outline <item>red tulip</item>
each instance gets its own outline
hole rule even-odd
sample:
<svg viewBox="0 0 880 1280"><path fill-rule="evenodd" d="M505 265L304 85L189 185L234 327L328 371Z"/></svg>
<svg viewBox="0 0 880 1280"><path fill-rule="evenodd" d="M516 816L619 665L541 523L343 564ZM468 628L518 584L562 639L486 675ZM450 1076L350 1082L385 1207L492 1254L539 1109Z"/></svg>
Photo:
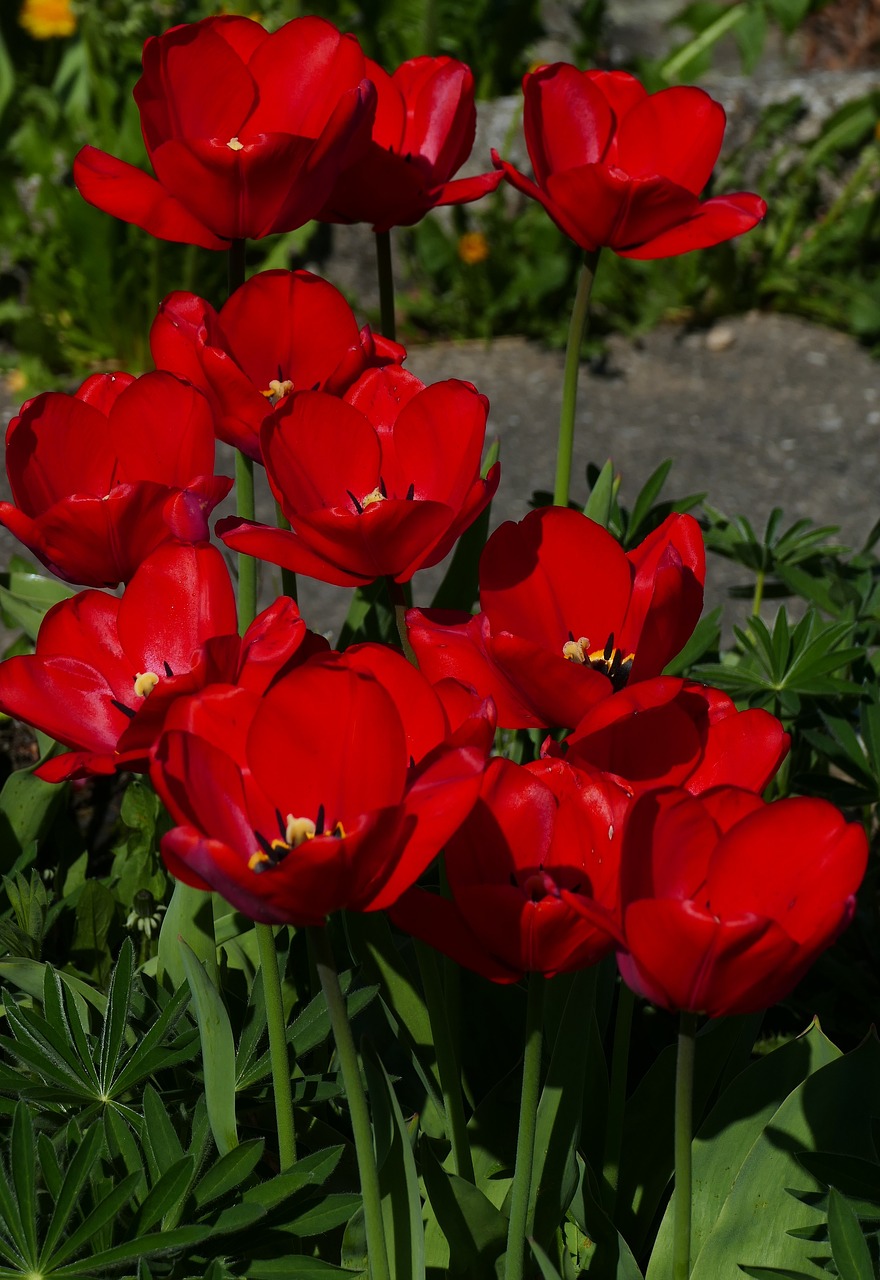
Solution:
<svg viewBox="0 0 880 1280"><path fill-rule="evenodd" d="M321 392L296 393L281 403L261 430L261 447L269 483L292 529L283 531L233 517L218 522L217 531L229 547L321 580L343 586L365 584L388 574L399 582L407 582L418 569L438 563L491 499L500 478L497 463L483 480L479 470L489 403L469 383L452 380L427 386L397 365L368 371L341 399Z"/></svg>
<svg viewBox="0 0 880 1280"><path fill-rule="evenodd" d="M215 446L212 413L202 393L167 373L153 371L136 379L128 373L92 375L74 395L47 392L26 403L9 425L6 437L6 463L14 504L0 502L0 521L56 575L74 583L111 587L130 579L146 555L171 537L194 543L208 538L207 516L229 491L232 480L213 475Z"/></svg>
<svg viewBox="0 0 880 1280"><path fill-rule="evenodd" d="M367 73L377 89L377 107L371 142L363 156L341 172L320 216L324 220L334 222L370 222L377 233L418 222L433 207L471 202L496 189L503 175L492 172L468 178L451 180L470 155L476 131L473 75L467 65L447 56L415 58L402 64L390 77L377 63L367 60Z"/></svg>
<svg viewBox="0 0 880 1280"><path fill-rule="evenodd" d="M672 256L719 243L750 230L766 213L766 203L754 193L738 193L699 201L719 154L725 123L724 109L699 88L672 87L650 95L634 77L624 72L582 71L559 62L524 76L524 137L534 173L533 182L493 153L493 160L517 189L540 202L563 232L588 252L607 246L623 257L648 259Z"/></svg>
<svg viewBox="0 0 880 1280"><path fill-rule="evenodd" d="M281 600L258 616L242 640L238 636L234 593L222 555L211 544L186 545L168 542L146 559L120 598L90 589L52 607L42 622L34 655L13 657L0 664L0 709L33 725L74 750L51 758L38 772L49 781L125 769L144 772L172 701L214 682L241 684L258 693L286 666L326 647L326 641L309 633L291 600Z"/></svg>
<svg viewBox="0 0 880 1280"><path fill-rule="evenodd" d="M702 609L705 556L699 525L688 515L672 515L628 556L602 527L576 511L555 507L532 511L520 523L503 523L488 540L480 562L480 613L473 618L466 614L411 610L407 616L409 635L421 668L433 680L452 675L495 700L503 727L575 726L596 702L631 683L658 675L689 638Z"/></svg>
<svg viewBox="0 0 880 1280"><path fill-rule="evenodd" d="M88 145L74 161L74 181L86 201L161 238L224 250L231 240L293 230L315 216L328 196L339 169L353 160L367 143L375 105L375 90L365 77L365 61L358 42L318 17L295 18L270 35L259 23L243 17L219 16L172 28L144 45L143 73L134 90L147 152L156 177Z"/></svg>
<svg viewBox="0 0 880 1280"><path fill-rule="evenodd" d="M816 959L846 927L855 910L855 895L866 868L867 840L861 824L848 824L828 802L809 798L786 799L768 805L749 792L722 787L698 797L676 790L649 793L637 801L625 828L622 857L620 910L616 923L568 893L567 902L598 926L617 927L618 963L623 979L638 993L664 1008L721 1015L754 1012L784 999Z"/></svg>
<svg viewBox="0 0 880 1280"><path fill-rule="evenodd" d="M162 854L173 875L196 888L215 889L249 917L267 923L319 924L336 909L379 910L389 906L423 871L475 803L495 729L490 705L471 704L473 712L456 726L442 700L419 673L390 649L362 645L344 653L314 658L278 680L260 697L246 689L214 689L174 705L156 754L152 779L179 826L162 839Z"/></svg>
<svg viewBox="0 0 880 1280"><path fill-rule="evenodd" d="M531 970L550 975L589 967L614 948L614 935L581 917L565 898L590 898L613 915L617 908L620 833L629 798L613 781L573 768L562 761L539 761L523 767L497 757L487 769L477 806L445 848L444 865L452 897L446 898L417 887L409 890L390 911L396 924L464 965L496 982L514 982Z"/></svg>
<svg viewBox="0 0 880 1280"><path fill-rule="evenodd" d="M191 293L173 292L162 303L149 335L155 365L184 378L204 392L214 412L217 436L261 463L259 431L278 401L293 389L325 390L339 396L368 368L404 360L407 352L398 344L372 334L368 326L359 331L354 315L341 293L326 281L307 272L277 270L257 274L240 287L217 313L209 303Z"/></svg>
<svg viewBox="0 0 880 1280"><path fill-rule="evenodd" d="M546 757L562 758L575 767L595 769L615 776L632 792L639 793L652 788L675 786L699 794L717 786L733 786L761 794L789 750L790 738L776 718L761 709L738 711L731 698L716 689L670 677L660 677L632 684L590 708L563 744L548 738L541 753Z"/></svg>

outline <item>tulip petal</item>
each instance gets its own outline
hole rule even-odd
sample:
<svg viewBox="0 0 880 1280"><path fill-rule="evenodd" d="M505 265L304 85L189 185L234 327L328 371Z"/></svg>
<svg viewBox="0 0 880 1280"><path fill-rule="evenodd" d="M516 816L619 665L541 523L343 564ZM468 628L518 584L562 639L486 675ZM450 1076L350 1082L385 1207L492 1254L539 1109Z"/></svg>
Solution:
<svg viewBox="0 0 880 1280"><path fill-rule="evenodd" d="M715 197L700 204L687 220L660 233L633 248L614 248L620 256L643 260L679 255L697 249L711 247L751 230L766 214L766 204L760 197L747 193L738 193L720 197Z"/></svg>
<svg viewBox="0 0 880 1280"><path fill-rule="evenodd" d="M617 133L617 165L633 178L661 175L697 196L702 192L716 163L722 142L726 119L723 107L701 89L689 87L671 87L643 98L621 121Z"/></svg>
<svg viewBox="0 0 880 1280"><path fill-rule="evenodd" d="M543 188L552 174L601 162L613 130L614 120L608 101L589 75L568 64L555 63L525 76L523 81L524 103L523 123L527 148L537 183Z"/></svg>

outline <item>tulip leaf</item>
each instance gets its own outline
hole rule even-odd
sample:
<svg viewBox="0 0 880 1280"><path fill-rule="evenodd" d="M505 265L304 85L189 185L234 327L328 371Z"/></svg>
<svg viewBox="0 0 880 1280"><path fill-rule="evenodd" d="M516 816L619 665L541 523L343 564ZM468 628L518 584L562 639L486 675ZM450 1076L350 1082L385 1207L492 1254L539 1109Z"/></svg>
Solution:
<svg viewBox="0 0 880 1280"><path fill-rule="evenodd" d="M880 1044L873 1034L851 1053L842 1056L814 1025L806 1035L782 1047L741 1073L720 1099L697 1134L694 1144L693 1280L716 1280L729 1274L732 1263L790 1268L818 1278L828 1276L816 1249L817 1229L824 1225L821 1210L787 1189L816 1191L817 1182L799 1161L797 1153L818 1146L867 1159L874 1156L871 1134L863 1116L880 1112ZM672 1214L669 1209L659 1232L648 1275L650 1280L664 1280L671 1275Z"/></svg>
<svg viewBox="0 0 880 1280"><path fill-rule="evenodd" d="M562 1278L543 1249L539 1246L535 1240L530 1238L529 1243L531 1251L537 1262L543 1280L562 1280Z"/></svg>
<svg viewBox="0 0 880 1280"><path fill-rule="evenodd" d="M473 1268L488 1270L505 1249L508 1231L508 1219L476 1186L442 1168L428 1141L424 1137L420 1145L420 1163L430 1208L449 1246L449 1269L455 1273ZM430 1218L426 1233L430 1228Z"/></svg>
<svg viewBox="0 0 880 1280"><path fill-rule="evenodd" d="M158 942L159 976L166 974L175 990L180 987L188 976L183 958L183 946L188 946L199 961L203 963L212 982L216 985L218 978L212 895L177 881L160 929Z"/></svg>
<svg viewBox="0 0 880 1280"><path fill-rule="evenodd" d="M67 789L66 783L49 783L36 776L32 769L20 769L9 774L0 792L0 873L7 874L19 869L36 854L37 843L44 837L52 823L56 808Z"/></svg>
<svg viewBox="0 0 880 1280"><path fill-rule="evenodd" d="M833 1259L842 1280L874 1280L875 1274L869 1249L856 1214L844 1196L833 1187L829 1189L828 1208L828 1230Z"/></svg>
<svg viewBox="0 0 880 1280"><path fill-rule="evenodd" d="M645 1280L626 1241L608 1217L599 1200L598 1188L590 1170L579 1155L577 1159L579 1183L568 1214L583 1238L585 1246L582 1259L593 1280Z"/></svg>
<svg viewBox="0 0 880 1280"><path fill-rule="evenodd" d="M609 528L614 503L619 482L615 480L613 461L609 458L602 467L593 483L590 495L583 510L584 514L605 529Z"/></svg>
<svg viewBox="0 0 880 1280"><path fill-rule="evenodd" d="M193 950L182 938L180 943L183 966L191 990L201 1040L206 1101L212 1134L220 1154L225 1155L238 1145L235 1111L235 1048L229 1017L220 993Z"/></svg>
<svg viewBox="0 0 880 1280"><path fill-rule="evenodd" d="M489 534L491 507L491 501L459 538L445 575L432 600L431 608L444 609L470 610L479 597L479 562ZM497 438L490 446L482 473L484 477L499 458L500 443Z"/></svg>
<svg viewBox="0 0 880 1280"><path fill-rule="evenodd" d="M47 611L55 604L76 594L76 590L59 581L34 572L26 562L16 557L9 572L0 575L0 612L8 625L15 625L21 628L31 640L36 640L40 625Z"/></svg>
<svg viewBox="0 0 880 1280"><path fill-rule="evenodd" d="M375 1052L369 1045L365 1045L362 1055L369 1094L390 1273L398 1280L425 1280L425 1250L421 1198L411 1138L389 1076Z"/></svg>

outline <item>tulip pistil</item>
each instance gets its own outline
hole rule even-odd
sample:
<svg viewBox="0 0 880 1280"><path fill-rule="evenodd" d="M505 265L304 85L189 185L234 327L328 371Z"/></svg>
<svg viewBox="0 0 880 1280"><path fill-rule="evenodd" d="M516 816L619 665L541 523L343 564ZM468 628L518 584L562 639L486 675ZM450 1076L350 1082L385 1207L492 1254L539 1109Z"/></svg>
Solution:
<svg viewBox="0 0 880 1280"><path fill-rule="evenodd" d="M610 634L604 648L590 651L590 638L583 636L576 640L570 631L570 638L563 646L563 656L569 660L581 665L587 665L609 678L615 691L621 690L627 683L635 654L631 653L625 656L622 650L614 646L614 635Z"/></svg>
<svg viewBox="0 0 880 1280"><path fill-rule="evenodd" d="M259 847L248 860L249 869L258 873L277 867L287 855L302 844L325 834L325 813L323 803L318 808L315 820L305 817L296 817L290 812L283 818L280 810L276 809L275 815L280 835L270 841L260 832L255 830L254 834ZM345 831L341 822L337 822L330 835L340 839L345 837Z"/></svg>
<svg viewBox="0 0 880 1280"><path fill-rule="evenodd" d="M293 382L289 379L281 379L280 377L276 379L271 379L267 389L261 391L261 395L270 401L271 406L274 408L283 397L287 395L293 390L294 386Z"/></svg>
<svg viewBox="0 0 880 1280"><path fill-rule="evenodd" d="M136 696L145 697L149 696L159 682L159 676L151 671L140 673L136 673L134 684L134 691Z"/></svg>
<svg viewBox="0 0 880 1280"><path fill-rule="evenodd" d="M244 145L238 138L234 136L227 141L226 145L231 151L237 152L244 149Z"/></svg>

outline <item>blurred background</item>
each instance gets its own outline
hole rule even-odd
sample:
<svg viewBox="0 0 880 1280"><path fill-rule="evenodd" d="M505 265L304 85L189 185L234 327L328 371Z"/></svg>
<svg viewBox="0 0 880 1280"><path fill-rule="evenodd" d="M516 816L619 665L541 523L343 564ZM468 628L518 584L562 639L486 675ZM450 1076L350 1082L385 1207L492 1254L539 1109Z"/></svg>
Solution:
<svg viewBox="0 0 880 1280"><path fill-rule="evenodd" d="M367 52L390 69L418 53L448 53L471 64L478 86L480 126L470 171L489 169L489 146L522 164L519 81L530 65L555 60L631 69L653 89L678 83L701 83L727 107L730 124L714 188L758 190L774 215L748 236L706 252L655 263L624 262L606 253L594 292L594 355L613 331L638 337L668 319L708 329L720 318L757 310L796 313L852 335L877 354L880 341L880 0L692 0L530 0L316 0L308 6L252 0L221 8L259 18L270 30L303 11L318 13L357 35ZM0 0L0 377L8 404L51 387L69 387L95 367L149 367L148 331L159 298L174 288L191 288L219 304L224 297L225 255L156 241L84 204L71 183L71 159L85 142L146 167L132 87L139 74L143 40L172 25L219 11L207 0ZM415 228L394 232L401 338L408 346L430 340L525 335L557 347L564 343L578 253L537 206L505 188L486 200L430 216ZM342 287L361 319L377 320L373 252L367 228L315 225L251 246L248 267L309 266Z"/></svg>

